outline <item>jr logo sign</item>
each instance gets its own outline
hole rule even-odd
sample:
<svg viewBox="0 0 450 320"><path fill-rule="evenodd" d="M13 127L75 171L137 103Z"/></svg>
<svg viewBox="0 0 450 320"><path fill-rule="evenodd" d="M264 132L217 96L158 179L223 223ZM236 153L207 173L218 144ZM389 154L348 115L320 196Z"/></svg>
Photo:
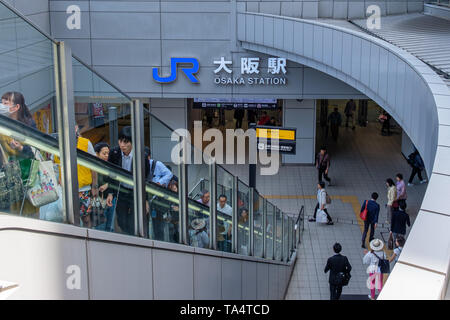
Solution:
<svg viewBox="0 0 450 320"><path fill-rule="evenodd" d="M160 77L159 74L158 68L154 67L152 71L153 73L153 79L158 82L163 83L169 83L175 81L177 77L177 64L190 64L193 66L188 68L184 67L180 68L189 79L193 83L199 83L198 79L193 75L199 71L199 64L196 58L171 58L171 63L170 76L166 77Z"/></svg>

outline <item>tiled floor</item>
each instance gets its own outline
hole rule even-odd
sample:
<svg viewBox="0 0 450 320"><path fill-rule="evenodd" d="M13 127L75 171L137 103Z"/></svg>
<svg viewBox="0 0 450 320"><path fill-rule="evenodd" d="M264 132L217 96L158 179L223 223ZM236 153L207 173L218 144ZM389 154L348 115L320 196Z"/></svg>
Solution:
<svg viewBox="0 0 450 320"><path fill-rule="evenodd" d="M345 198L352 198L360 204L375 191L380 195L378 202L381 207L379 223L386 221L386 212L384 206L387 200L386 195L385 179L389 177L393 179L398 172L402 173L407 181L411 170L401 153L401 135L381 136L379 124L370 124L364 128L359 127L355 130L341 128L338 143L327 141L331 159L330 175L333 185L326 189L331 196L344 196L333 200L329 210L332 217L340 221L331 226L314 224L306 221L303 239L298 252L298 257L286 299L329 299L328 275L323 271L327 258L333 254L332 247L335 242L340 242L343 247L343 254L347 256L353 268L350 284L344 288L343 294L368 294L366 267L362 264L361 233L360 225L350 223L357 221L355 209ZM309 197L316 194L317 172L313 166L282 166L276 176L257 176L257 188L260 193L272 197L270 201L285 212L296 216L303 204L307 216L311 215L316 203L316 199ZM424 195L426 184L418 185L418 177L415 178L415 186L407 187L408 197L408 212L413 223ZM248 166L227 166L226 168L241 178L244 182L248 183ZM375 233L376 237L388 238L387 228L378 228ZM279 196L292 196L287 200Z"/></svg>

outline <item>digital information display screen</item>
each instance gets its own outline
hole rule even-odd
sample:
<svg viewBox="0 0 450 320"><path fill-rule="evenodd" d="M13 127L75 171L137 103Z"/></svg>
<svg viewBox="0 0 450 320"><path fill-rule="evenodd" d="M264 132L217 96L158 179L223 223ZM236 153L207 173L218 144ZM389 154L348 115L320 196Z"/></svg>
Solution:
<svg viewBox="0 0 450 320"><path fill-rule="evenodd" d="M193 108L203 109L206 108L214 108L237 109L243 108L246 109L276 109L278 106L277 99L262 99L228 98L194 98Z"/></svg>

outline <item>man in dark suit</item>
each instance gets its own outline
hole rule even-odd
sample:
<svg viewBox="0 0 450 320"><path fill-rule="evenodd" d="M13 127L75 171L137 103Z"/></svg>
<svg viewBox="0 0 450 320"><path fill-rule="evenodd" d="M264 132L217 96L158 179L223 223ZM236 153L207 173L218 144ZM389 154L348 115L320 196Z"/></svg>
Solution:
<svg viewBox="0 0 450 320"><path fill-rule="evenodd" d="M134 211L134 205L133 186L121 182L120 185L113 187L112 189L119 190L117 194L118 199L117 200L116 211L118 224L122 231L130 235L134 235L134 226L135 222ZM133 157L132 132L130 126L125 126L120 132L118 138L119 146L112 149L109 154L108 161L132 173L133 171ZM149 170L149 165L148 161L145 161L146 157L144 153L142 156L145 164L145 176L148 176ZM109 192L107 199L108 206L112 206L112 202L114 194ZM114 186L117 182L115 181L110 183Z"/></svg>
<svg viewBox="0 0 450 320"><path fill-rule="evenodd" d="M371 200L367 200L362 204L361 211L362 213L366 206L367 201L367 216L364 222L364 230L362 238L362 243L361 247L366 249L365 242L369 227L370 227L369 243L374 239L374 232L377 226L380 208L379 204L375 201L378 199L378 193L374 192L371 196Z"/></svg>
<svg viewBox="0 0 450 320"><path fill-rule="evenodd" d="M338 243L334 243L333 249L336 254L328 259L327 263L325 267L324 272L326 273L330 271L329 279L330 289L330 300L339 300L342 292L342 288L343 284L339 276L340 271L345 274L349 274L352 268L346 256L341 255L340 253L342 249L341 245Z"/></svg>

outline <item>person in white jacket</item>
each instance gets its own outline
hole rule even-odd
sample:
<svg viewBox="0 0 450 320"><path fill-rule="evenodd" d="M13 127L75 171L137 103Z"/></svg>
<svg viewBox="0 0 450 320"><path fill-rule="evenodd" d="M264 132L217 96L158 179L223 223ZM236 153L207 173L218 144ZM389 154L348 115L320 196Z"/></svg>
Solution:
<svg viewBox="0 0 450 320"><path fill-rule="evenodd" d="M378 239L373 239L370 243L371 251L364 250L365 255L363 258L363 263L370 265L367 269L367 273L369 273L369 278L367 283L371 293L367 296L372 300L376 299L375 298L375 289L377 289L379 294L381 292L383 284L383 275L378 264L380 259L386 259L386 255L383 250L384 244L382 240Z"/></svg>
<svg viewBox="0 0 450 320"><path fill-rule="evenodd" d="M316 217L318 210L322 210L326 213L328 222L326 223L329 225L333 225L332 219L327 210L328 206L326 200L326 196L327 194L325 188L325 182L322 181L318 183L317 200L318 201L316 206L314 212L313 218L309 219L310 222L314 222L316 221Z"/></svg>

